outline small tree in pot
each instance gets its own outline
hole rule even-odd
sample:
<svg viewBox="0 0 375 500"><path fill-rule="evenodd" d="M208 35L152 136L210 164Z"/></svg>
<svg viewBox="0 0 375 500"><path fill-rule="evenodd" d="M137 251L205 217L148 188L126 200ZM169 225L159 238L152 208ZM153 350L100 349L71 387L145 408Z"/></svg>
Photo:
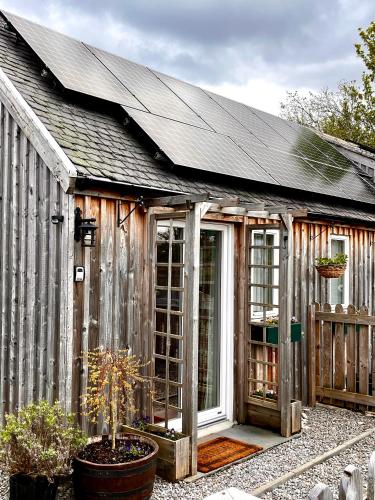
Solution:
<svg viewBox="0 0 375 500"><path fill-rule="evenodd" d="M0 469L10 476L10 500L53 500L56 496L58 481L62 476L68 476L71 472L71 463L73 455L83 449L88 440L75 425L73 414L66 415L58 403L51 405L44 400L36 404L32 404L22 409L16 414L6 414L6 424L0 431Z"/></svg>
<svg viewBox="0 0 375 500"><path fill-rule="evenodd" d="M102 498L106 495L114 495L118 498L151 498L155 476L158 447L157 443L151 439L138 436L134 434L117 434L119 422L124 419L135 410L134 403L134 391L137 384L145 384L149 382L140 372L145 365L134 356L129 355L128 350L98 349L84 354L87 361L89 372L89 385L87 393L83 395L83 414L96 424L102 418L109 428L109 435L93 437L84 450L77 455L74 462L74 482L76 497L83 500L87 498Z"/></svg>

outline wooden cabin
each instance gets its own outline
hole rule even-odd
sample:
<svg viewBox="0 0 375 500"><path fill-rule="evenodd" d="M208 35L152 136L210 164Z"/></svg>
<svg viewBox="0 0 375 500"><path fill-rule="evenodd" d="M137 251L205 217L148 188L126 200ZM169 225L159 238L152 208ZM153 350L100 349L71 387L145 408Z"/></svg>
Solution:
<svg viewBox="0 0 375 500"><path fill-rule="evenodd" d="M154 398L139 394L140 410L151 415L156 424L179 426L192 439L191 472L196 470L196 440L202 427L250 422L273 427L287 437L294 431L295 401L307 401L307 350L306 335L308 306L315 302L369 307L374 312L375 290L374 242L375 229L374 154L315 132L89 46L3 11L0 29L0 163L1 167L0 298L0 408L2 416L35 399L60 400L67 409L80 413L80 396L87 383L87 370L80 353L100 346L129 347L132 353L150 360L149 375L153 378ZM343 253L350 257L344 277L329 280L321 277L314 268L315 258Z"/></svg>

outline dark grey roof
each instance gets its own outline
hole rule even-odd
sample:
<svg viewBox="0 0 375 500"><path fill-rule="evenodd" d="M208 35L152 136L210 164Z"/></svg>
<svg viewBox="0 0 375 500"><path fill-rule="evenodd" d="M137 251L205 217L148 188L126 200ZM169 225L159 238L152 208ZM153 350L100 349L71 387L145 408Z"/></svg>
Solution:
<svg viewBox="0 0 375 500"><path fill-rule="evenodd" d="M214 196L237 196L246 201L265 201L270 204L286 204L291 207L308 209L315 213L336 216L340 215L365 221L375 221L375 214L372 208L365 204L345 203L339 200L310 193L303 194L296 190L267 186L255 182L232 179L184 169L178 170L155 160L142 137L125 127L123 122L124 116L118 106L106 102L65 91L59 85L54 86L50 80L41 76L42 64L26 44L17 40L15 34L0 26L0 66L76 167L79 175L84 178L114 181L141 189L145 188L156 191L179 193L198 193L210 191Z"/></svg>

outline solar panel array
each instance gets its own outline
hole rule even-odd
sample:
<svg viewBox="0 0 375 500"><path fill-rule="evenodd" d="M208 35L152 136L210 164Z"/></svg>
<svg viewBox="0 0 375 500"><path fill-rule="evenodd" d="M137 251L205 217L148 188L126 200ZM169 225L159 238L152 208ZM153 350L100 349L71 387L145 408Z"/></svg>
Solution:
<svg viewBox="0 0 375 500"><path fill-rule="evenodd" d="M371 203L375 203L375 187L371 181L361 178L352 163L332 146L311 130L181 81L80 42L14 15L2 12L4 16L65 88L120 104L126 112L149 137L160 150L176 165L254 181Z"/></svg>

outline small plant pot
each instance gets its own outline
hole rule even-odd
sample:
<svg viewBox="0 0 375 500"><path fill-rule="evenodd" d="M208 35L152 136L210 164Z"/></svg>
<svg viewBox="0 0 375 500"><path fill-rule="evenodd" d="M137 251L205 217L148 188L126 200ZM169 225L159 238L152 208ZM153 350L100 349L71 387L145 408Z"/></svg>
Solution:
<svg viewBox="0 0 375 500"><path fill-rule="evenodd" d="M99 464L91 462L75 457L73 464L73 481L75 494L75 498L82 500L101 500L104 498L116 498L116 500L143 500L150 499L153 491L156 470L157 456L159 448L156 442L149 438L133 434L122 434L117 437L146 442L153 447L153 451L145 457L129 462L117 464ZM99 436L91 438L91 443L101 441L102 437Z"/></svg>
<svg viewBox="0 0 375 500"><path fill-rule="evenodd" d="M342 265L326 264L328 265L315 266L317 271L322 277L329 278L338 278L342 276L345 272L346 268L346 265Z"/></svg>
<svg viewBox="0 0 375 500"><path fill-rule="evenodd" d="M10 484L10 500L56 500L58 484L56 479L54 482L49 482L47 478L43 476L32 477L28 475L21 474L11 475L9 480Z"/></svg>

